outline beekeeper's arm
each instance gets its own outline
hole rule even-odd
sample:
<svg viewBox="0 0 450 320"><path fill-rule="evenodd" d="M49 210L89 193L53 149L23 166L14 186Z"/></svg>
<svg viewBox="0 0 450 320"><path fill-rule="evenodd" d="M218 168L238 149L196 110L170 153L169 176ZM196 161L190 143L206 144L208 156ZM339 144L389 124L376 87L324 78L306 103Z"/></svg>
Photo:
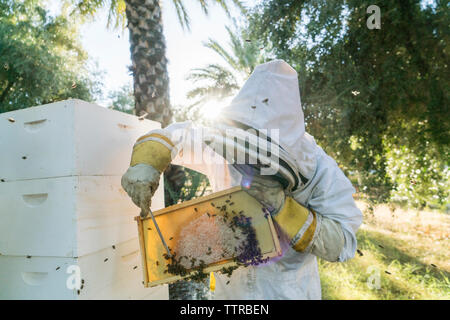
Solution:
<svg viewBox="0 0 450 320"><path fill-rule="evenodd" d="M285 195L280 184L267 176L253 177L251 186L247 191L261 202L268 208L274 220L281 230L290 240L291 246L298 252L309 252L328 261L344 261L354 256L356 248L356 240L355 233L362 221L362 214L356 206L352 196L355 190L349 181L331 158L321 151L317 170L311 182L315 185L308 203L309 210L292 197Z"/></svg>
<svg viewBox="0 0 450 320"><path fill-rule="evenodd" d="M183 165L189 168L208 175L211 169L211 164L224 164L225 160L218 155L210 148L203 143L201 137L202 132L200 128L194 128L191 122L181 122L172 124L163 129L159 129L153 130L138 139L133 148L130 166L126 173L122 176L122 185L135 204L141 208L146 216L151 203L151 199L159 184L160 176L170 163ZM214 159L204 159L208 157L214 157Z"/></svg>
<svg viewBox="0 0 450 320"><path fill-rule="evenodd" d="M313 254L330 261L344 261L353 257L357 248L356 232L362 222L362 212L358 209L352 195L356 192L351 183L333 159L327 155L321 148L318 157L318 167L314 179L317 183L308 202L308 206L317 212L318 221L317 226L318 226L310 248Z"/></svg>

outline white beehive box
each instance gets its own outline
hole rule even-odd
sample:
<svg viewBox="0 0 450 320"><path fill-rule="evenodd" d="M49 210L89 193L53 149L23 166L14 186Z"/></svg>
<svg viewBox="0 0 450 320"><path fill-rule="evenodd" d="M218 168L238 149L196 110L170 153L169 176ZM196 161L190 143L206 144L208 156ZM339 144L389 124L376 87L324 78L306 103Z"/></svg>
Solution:
<svg viewBox="0 0 450 320"><path fill-rule="evenodd" d="M167 287L162 286L151 290L143 288L137 233L133 217L139 214L139 209L132 202L120 185L120 179L129 166L132 148L137 138L151 130L161 127L158 123L77 100L69 100L56 103L0 114L0 299L75 299L142 299L147 298L168 299ZM66 282L69 276L66 272L68 266L79 266L85 283L81 290L67 288ZM153 199L152 209L164 208L163 183L161 183Z"/></svg>
<svg viewBox="0 0 450 320"><path fill-rule="evenodd" d="M139 209L133 203L121 186L120 182L121 176L74 176L57 178L26 180L0 183L0 255L12 255L58 257L79 257L114 245L138 236L133 216L139 215ZM164 208L163 188L159 187L153 197L152 210Z"/></svg>
<svg viewBox="0 0 450 320"><path fill-rule="evenodd" d="M131 156L131 149L136 139L150 130L161 127L158 122L147 120L140 120L135 116L108 109L79 100L67 100L61 102L0 114L0 179L8 181L79 175L83 176L94 175L122 175L128 168Z"/></svg>
<svg viewBox="0 0 450 320"><path fill-rule="evenodd" d="M140 264L139 245L137 239L133 239L115 246L78 258L46 257L0 256L0 300L7 299L168 299L168 291L167 286L160 286L149 290L142 285L142 272Z"/></svg>

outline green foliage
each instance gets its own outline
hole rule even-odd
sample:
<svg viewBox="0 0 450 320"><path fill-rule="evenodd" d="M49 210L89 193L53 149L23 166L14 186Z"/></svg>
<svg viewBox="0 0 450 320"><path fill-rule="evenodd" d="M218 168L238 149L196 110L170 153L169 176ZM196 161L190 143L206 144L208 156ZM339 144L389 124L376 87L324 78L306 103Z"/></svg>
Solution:
<svg viewBox="0 0 450 320"><path fill-rule="evenodd" d="M183 186L177 190L171 186L172 184L167 179L166 175L164 176L165 182L166 202L166 206L171 205L193 199L205 195L206 192L210 192L210 186L208 178L205 175L193 170L183 167L179 167L180 172L180 180L182 179L182 181L177 181L179 183Z"/></svg>
<svg viewBox="0 0 450 320"><path fill-rule="evenodd" d="M439 299L448 300L450 296L450 272L448 260L449 252L448 230L449 216L435 212L412 210L405 211L394 205L389 212L384 204L376 207L371 213L365 214L364 223L357 232L358 250L354 258L342 263L330 263L319 259L319 270L321 281L323 299L338 300L358 299L365 300L410 300Z"/></svg>
<svg viewBox="0 0 450 320"><path fill-rule="evenodd" d="M212 99L217 99L219 100L230 96L239 89L236 78L231 71L217 64L211 64L202 68L192 69L187 78L190 81L197 84L198 86L187 93L187 97L190 99L196 99L198 100L189 107L192 107L203 104Z"/></svg>
<svg viewBox="0 0 450 320"><path fill-rule="evenodd" d="M89 101L100 92L97 76L89 73L86 66L87 55L80 46L76 27L65 16L50 17L38 0L15 1L9 0L0 0L0 56L1 60L0 73L0 113L70 98L77 98Z"/></svg>
<svg viewBox="0 0 450 320"><path fill-rule="evenodd" d="M65 6L70 8L72 14L79 14L83 17L93 18L101 8L108 8L108 26L112 26L115 28L126 28L126 10L127 0L64 0ZM230 16L230 12L229 3L231 2L238 8L243 11L246 10L240 0L233 0L229 1L225 0L212 0L208 1L202 0L198 0L197 2L205 14L208 15L210 4L217 4L221 6L226 13ZM171 0L174 6L177 14L178 21L183 28L190 29L190 18L183 0Z"/></svg>
<svg viewBox="0 0 450 320"><path fill-rule="evenodd" d="M250 30L253 37L272 47L275 56L284 59L298 71L302 100L307 128L330 155L336 158L346 172L358 183L360 188L376 199L383 201L390 197L395 200L407 198L410 205L436 205L448 201L446 194L436 189L436 183L448 184L448 168L450 131L448 60L450 11L446 2L437 1L427 6L418 0L379 3L381 11L381 30L368 30L366 23L368 16L366 9L373 2L360 0L318 1L266 0L255 8L250 15ZM406 193L406 174L415 171L428 172L437 169L432 179L428 173L417 176L416 185L421 185L423 189ZM416 129L418 122L422 123L420 130L410 129L407 136L404 126ZM402 175L393 169L402 166ZM411 162L411 154L418 158ZM415 199L421 193L420 200Z"/></svg>
<svg viewBox="0 0 450 320"><path fill-rule="evenodd" d="M436 147L431 141L430 133L426 131L426 122L422 121L415 123L407 123L404 121L394 128L394 132L387 131L384 141L384 146L386 157L386 167L387 175L395 182L391 194L392 200L399 202L411 204L416 207L429 207L444 210L450 195L450 171L448 165L442 160ZM398 126L402 131L402 135L398 135Z"/></svg>
<svg viewBox="0 0 450 320"><path fill-rule="evenodd" d="M192 69L186 79L197 85L186 94L188 98L196 101L186 108L185 114L189 113L192 119L208 122L202 118L202 111L199 107L203 106L209 102L220 101L235 94L243 83L249 76L257 65L264 62L268 59L266 52L257 41L252 41L246 27L237 27L235 24L235 30L226 27L229 36L231 52L226 50L225 47L215 40L211 38L203 44L221 57L227 66L225 67L219 64L210 64L204 67Z"/></svg>
<svg viewBox="0 0 450 320"><path fill-rule="evenodd" d="M111 100L111 104L108 108L115 110L130 114L134 114L135 102L132 88L128 83L118 90L110 92L108 96Z"/></svg>

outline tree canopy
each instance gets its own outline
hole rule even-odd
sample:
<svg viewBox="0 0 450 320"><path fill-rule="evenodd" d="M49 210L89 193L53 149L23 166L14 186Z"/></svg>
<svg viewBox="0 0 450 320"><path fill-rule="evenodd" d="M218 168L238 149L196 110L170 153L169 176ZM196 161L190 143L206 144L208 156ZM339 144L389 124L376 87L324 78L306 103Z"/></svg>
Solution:
<svg viewBox="0 0 450 320"><path fill-rule="evenodd" d="M100 92L98 79L94 74L89 72L87 66L87 55L79 43L79 36L75 24L63 15L55 17L51 16L44 8L41 1L35 0L16 1L8 0L0 0L0 113L70 98L77 98L89 101Z"/></svg>
<svg viewBox="0 0 450 320"><path fill-rule="evenodd" d="M419 206L443 206L448 200L449 180L448 157L450 134L448 59L450 10L446 1L436 1L426 4L422 1L412 0L380 3L381 29L369 29L366 23L371 14L366 11L373 2L357 0L319 1L265 0L251 11L249 24L252 38L271 47L276 57L284 59L298 71L302 101L308 130L325 150L335 157L347 173L354 177L361 189L383 199L390 197Z"/></svg>

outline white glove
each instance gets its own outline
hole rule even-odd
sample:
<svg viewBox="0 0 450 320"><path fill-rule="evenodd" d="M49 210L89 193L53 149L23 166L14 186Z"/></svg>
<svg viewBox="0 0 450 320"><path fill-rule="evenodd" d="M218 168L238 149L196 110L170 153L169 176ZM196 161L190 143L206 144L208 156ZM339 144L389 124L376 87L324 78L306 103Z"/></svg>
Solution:
<svg viewBox="0 0 450 320"><path fill-rule="evenodd" d="M245 191L252 196L261 203L268 209L272 216L276 215L282 207L286 198L282 184L270 176L257 176L242 176L241 184Z"/></svg>
<svg viewBox="0 0 450 320"><path fill-rule="evenodd" d="M138 164L128 168L127 172L122 176L121 185L137 206L141 208L141 216L144 217L148 215L152 197L159 185L160 177L160 172L148 164Z"/></svg>
<svg viewBox="0 0 450 320"><path fill-rule="evenodd" d="M339 261L339 256L345 245L345 237L343 232L342 227L339 222L330 219L320 215L318 215L320 222L318 223L319 229L316 233L316 235L312 243L311 249L311 253L327 261L334 262Z"/></svg>
<svg viewBox="0 0 450 320"><path fill-rule="evenodd" d="M309 246L311 253L325 260L332 262L339 261L340 254L345 244L345 238L340 223L316 213L318 220L314 238L310 246ZM276 220L277 214L284 205L286 197L281 183L269 176L251 176L243 175L241 182L243 189L265 206Z"/></svg>

